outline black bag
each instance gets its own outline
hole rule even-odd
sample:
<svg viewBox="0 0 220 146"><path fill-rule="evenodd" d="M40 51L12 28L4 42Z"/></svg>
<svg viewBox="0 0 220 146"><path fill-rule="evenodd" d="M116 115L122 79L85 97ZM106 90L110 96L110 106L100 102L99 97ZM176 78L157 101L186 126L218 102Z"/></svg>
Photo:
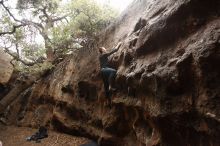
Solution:
<svg viewBox="0 0 220 146"><path fill-rule="evenodd" d="M40 139L47 138L48 137L47 130L45 127L41 126L38 131L39 132L37 132L33 135L29 137L26 138L27 141L33 141L40 142Z"/></svg>

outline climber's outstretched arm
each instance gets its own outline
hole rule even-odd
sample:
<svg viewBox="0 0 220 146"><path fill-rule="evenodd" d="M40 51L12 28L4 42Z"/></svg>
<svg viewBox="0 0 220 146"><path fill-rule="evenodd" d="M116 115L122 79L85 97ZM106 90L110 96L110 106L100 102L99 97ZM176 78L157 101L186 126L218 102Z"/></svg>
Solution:
<svg viewBox="0 0 220 146"><path fill-rule="evenodd" d="M111 52L107 53L107 56L109 56L114 53L117 52L122 44L122 42L119 42L115 48L114 46L114 48Z"/></svg>

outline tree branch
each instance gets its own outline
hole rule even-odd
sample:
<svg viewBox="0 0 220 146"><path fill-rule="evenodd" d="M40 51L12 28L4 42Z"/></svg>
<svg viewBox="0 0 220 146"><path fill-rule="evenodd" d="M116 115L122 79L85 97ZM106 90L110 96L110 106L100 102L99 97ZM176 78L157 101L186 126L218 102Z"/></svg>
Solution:
<svg viewBox="0 0 220 146"><path fill-rule="evenodd" d="M3 7L13 19L14 21L22 23L21 20L15 18L14 16L8 8L9 7L6 7L3 0L1 0L0 3Z"/></svg>
<svg viewBox="0 0 220 146"><path fill-rule="evenodd" d="M12 31L6 32L0 32L0 36L6 34L13 34L16 30L17 28L28 25L33 25L38 27L42 29L44 28L42 24L31 21L24 19L25 20L20 20L14 17L14 16L11 12L7 6L6 7L3 0L1 0L0 3L10 16L11 17L12 17L14 21L21 23L20 25L14 25Z"/></svg>
<svg viewBox="0 0 220 146"><path fill-rule="evenodd" d="M16 32L16 28L17 29L21 27L26 26L26 24L22 23L22 21L18 19L16 19L7 6L6 7L3 0L1 0L0 3L5 10L6 10L10 17L12 17L14 21L21 23L22 24L17 25L13 25L13 27L11 31L4 32L0 32L0 36L7 34L12 34Z"/></svg>
<svg viewBox="0 0 220 146"><path fill-rule="evenodd" d="M17 29L21 27L26 26L26 24L22 24L18 25L13 25L13 27L11 31L4 32L0 32L0 36L3 35L8 34L12 34L16 32L16 28Z"/></svg>
<svg viewBox="0 0 220 146"><path fill-rule="evenodd" d="M44 6L42 9L38 9L41 10L47 19L51 19L50 18L46 11L47 7L48 6Z"/></svg>
<svg viewBox="0 0 220 146"><path fill-rule="evenodd" d="M14 53L9 50L9 48L5 47L4 48L5 52L14 58L12 59L15 60L19 61L25 65L28 66L32 66L38 62L28 62L24 60L23 61L20 57L19 59L19 55ZM16 45L16 47L17 47L17 46Z"/></svg>
<svg viewBox="0 0 220 146"><path fill-rule="evenodd" d="M18 47L18 43L14 44L17 46L15 47L17 52L18 57L20 58L20 55Z"/></svg>
<svg viewBox="0 0 220 146"><path fill-rule="evenodd" d="M50 21L54 22L59 21L63 19L66 19L67 16L69 16L69 14L67 14L61 17L55 18Z"/></svg>

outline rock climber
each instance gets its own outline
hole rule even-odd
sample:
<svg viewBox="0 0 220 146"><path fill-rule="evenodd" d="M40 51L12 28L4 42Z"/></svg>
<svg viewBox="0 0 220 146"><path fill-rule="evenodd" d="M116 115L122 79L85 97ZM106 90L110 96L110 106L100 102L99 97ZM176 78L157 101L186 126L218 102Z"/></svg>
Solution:
<svg viewBox="0 0 220 146"><path fill-rule="evenodd" d="M115 89L114 86L114 81L116 76L116 72L118 72L114 69L109 67L108 58L109 56L118 51L122 43L120 41L115 48L114 46L114 48L111 52L107 52L107 51L104 47L100 47L99 50L100 54L99 58L101 71L102 78L104 83L105 95L108 100L109 104L111 104L111 98L110 91L113 91Z"/></svg>

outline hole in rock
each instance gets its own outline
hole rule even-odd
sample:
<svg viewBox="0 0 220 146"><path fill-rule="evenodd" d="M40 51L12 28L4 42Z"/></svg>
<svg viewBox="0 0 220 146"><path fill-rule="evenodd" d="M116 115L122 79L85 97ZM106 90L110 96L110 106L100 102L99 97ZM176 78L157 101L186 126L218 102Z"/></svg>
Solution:
<svg viewBox="0 0 220 146"><path fill-rule="evenodd" d="M69 84L65 86L64 86L61 88L62 92L67 93L74 93L73 86Z"/></svg>
<svg viewBox="0 0 220 146"><path fill-rule="evenodd" d="M96 100L97 98L97 89L96 85L90 83L86 81L80 81L78 84L78 91L79 97L84 98L88 100Z"/></svg>

